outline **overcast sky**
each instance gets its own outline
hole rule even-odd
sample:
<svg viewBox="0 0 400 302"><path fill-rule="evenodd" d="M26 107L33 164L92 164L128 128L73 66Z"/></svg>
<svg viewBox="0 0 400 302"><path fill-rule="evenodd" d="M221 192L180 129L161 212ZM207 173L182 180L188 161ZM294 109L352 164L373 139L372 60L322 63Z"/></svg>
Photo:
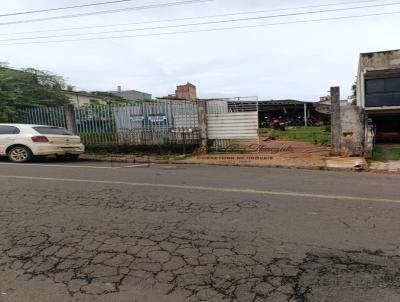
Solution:
<svg viewBox="0 0 400 302"><path fill-rule="evenodd" d="M18 68L31 67L50 71L62 76L79 90L113 90L120 84L125 89L134 89L148 92L157 97L173 93L176 85L189 81L197 85L199 97L258 96L263 99L283 99L290 98L316 102L320 96L326 95L330 86L338 85L342 86L342 98L347 98L356 75L359 53L400 48L399 34L400 14L346 20L317 22L198 33L105 40L44 44L0 46L0 61L9 62L10 66ZM179 1L183 0L136 0L130 2L89 8L0 18L0 36L0 40L12 38L84 33L203 22L328 9L334 7L313 8L204 19L92 29L5 36L9 33L97 25L113 25L122 23L143 22L166 19L207 16L211 15L288 8L310 5L353 2L358 0L301 1L297 0L217 0L202 3L78 18L9 25L1 25L4 22L77 13ZM131 35L246 25L252 25L290 21L400 11L400 5L350 11L249 21L215 25L204 25L193 27L95 35L97 37ZM2 2L0 14L105 1L106 0L15 0ZM382 0L368 3L343 5L339 7L348 7L396 2Z"/></svg>

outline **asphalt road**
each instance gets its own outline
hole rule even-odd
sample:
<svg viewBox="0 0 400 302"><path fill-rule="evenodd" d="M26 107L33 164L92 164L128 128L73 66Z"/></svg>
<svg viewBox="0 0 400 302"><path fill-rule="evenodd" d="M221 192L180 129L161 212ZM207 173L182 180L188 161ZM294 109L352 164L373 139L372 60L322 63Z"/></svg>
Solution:
<svg viewBox="0 0 400 302"><path fill-rule="evenodd" d="M203 166L133 165L83 162L62 164L55 162L15 165L2 161L0 165L0 302L109 301L127 302L232 301L239 302L284 301L347 301L400 301L400 176L296 170Z"/></svg>

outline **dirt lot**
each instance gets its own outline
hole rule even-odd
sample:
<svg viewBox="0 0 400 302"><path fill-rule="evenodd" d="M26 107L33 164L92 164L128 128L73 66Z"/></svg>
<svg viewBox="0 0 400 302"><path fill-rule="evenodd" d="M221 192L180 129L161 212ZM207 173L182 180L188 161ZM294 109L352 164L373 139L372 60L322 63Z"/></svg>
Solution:
<svg viewBox="0 0 400 302"><path fill-rule="evenodd" d="M295 140L274 140L266 141L260 140L260 151L241 153L212 153L204 155L196 155L184 158L177 156L172 157L164 156L117 155L86 155L82 158L89 159L94 159L119 162L117 161L122 161L138 163L145 163L149 162L160 163L203 164L239 165L248 166L273 167L287 167L298 168L317 169L325 167L325 163L324 159L329 156L329 147L325 146L321 146L306 142L302 142Z"/></svg>
<svg viewBox="0 0 400 302"><path fill-rule="evenodd" d="M325 146L320 146L305 142L302 142L294 140L273 140L269 141L260 141L260 152L240 153L233 153L223 154L219 153L215 154L199 156L186 160L191 163L224 164L230 163L240 165L279 167L315 168L320 168L325 166L324 158L329 156L329 148Z"/></svg>

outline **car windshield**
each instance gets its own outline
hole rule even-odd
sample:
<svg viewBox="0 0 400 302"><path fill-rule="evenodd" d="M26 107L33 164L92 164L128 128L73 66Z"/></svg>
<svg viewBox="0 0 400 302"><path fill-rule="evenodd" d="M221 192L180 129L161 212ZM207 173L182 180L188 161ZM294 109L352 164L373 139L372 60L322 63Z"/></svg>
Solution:
<svg viewBox="0 0 400 302"><path fill-rule="evenodd" d="M40 134L49 135L73 135L65 129L64 128L54 127L34 127L32 128Z"/></svg>

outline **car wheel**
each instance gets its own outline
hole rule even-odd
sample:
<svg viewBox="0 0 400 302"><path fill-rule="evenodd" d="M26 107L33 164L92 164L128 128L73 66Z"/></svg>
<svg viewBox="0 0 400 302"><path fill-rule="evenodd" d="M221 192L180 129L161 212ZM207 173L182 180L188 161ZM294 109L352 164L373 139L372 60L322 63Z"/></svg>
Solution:
<svg viewBox="0 0 400 302"><path fill-rule="evenodd" d="M24 163L30 161L32 157L32 153L31 152L27 147L21 146L17 146L12 148L11 148L8 153L8 156L9 160L15 163Z"/></svg>

